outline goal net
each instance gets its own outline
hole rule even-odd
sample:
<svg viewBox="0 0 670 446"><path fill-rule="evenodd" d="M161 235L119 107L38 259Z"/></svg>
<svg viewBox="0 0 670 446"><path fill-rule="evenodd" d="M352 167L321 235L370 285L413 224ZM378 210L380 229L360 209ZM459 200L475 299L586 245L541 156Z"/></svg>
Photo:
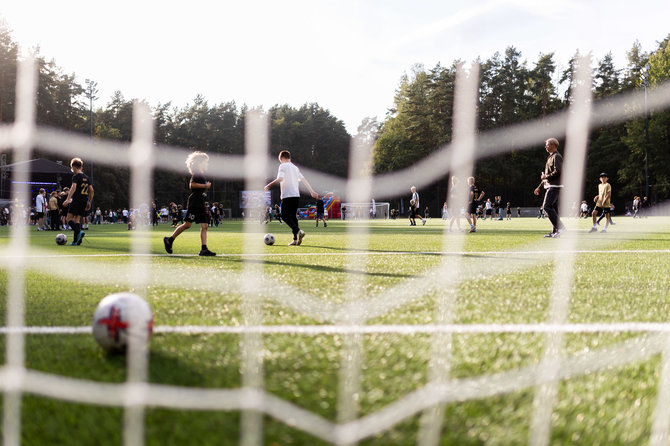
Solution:
<svg viewBox="0 0 670 446"><path fill-rule="evenodd" d="M48 399L53 414L76 405L120 408L124 444L142 445L150 430L144 427L169 412L236 412L233 422L241 445L261 445L272 432L286 428L275 441L298 442L291 435L308 435L331 444L349 446L386 433L389 444L402 429L410 429L420 445L441 444L440 434L465 425L468 441L486 443L491 433L468 437L478 426L468 418L481 411L480 403L514 394L519 397L498 413L491 410L479 423L520 424L530 444L549 444L566 410L577 423L586 416L606 432L624 422L641 404L642 429L652 444L666 444L670 431L670 323L638 324L599 322L572 323L570 307L576 299L587 300L589 306L610 304L611 278L601 282L600 295L583 296L575 273L584 267L579 235L548 239L507 252L489 251L496 241L447 232L446 224L438 252L387 253L424 269L404 275L384 270L368 274L366 268L380 259L383 249L372 245L369 225L337 223L349 237L317 247L304 244L267 252L258 241L259 224L247 220L239 250L206 260L182 255L166 258L161 242L145 228L132 232L126 252L109 254L103 236L90 256L55 254L46 244L35 246L27 225L16 222L1 246L5 355L0 371L3 445L21 444L23 424L32 422L26 412ZM567 139L564 169L570 172L560 193L564 210L581 198L589 128L642 116L641 97L632 93L602 104L592 101L589 63L582 63L569 112L489 134L476 129L478 66L455 77L454 139L417 164L422 184L411 170L376 176L354 170L345 181L309 171L310 182L322 190L347 191L342 208L345 220L389 219L389 203L372 203L372 197L404 195L408 184L427 186L452 170L471 177L476 159L538 146L549 135ZM12 150L15 162L29 161L34 146L47 153L129 168L131 207L150 202L153 170L181 171L187 149L154 145L151 112L144 103L134 106L132 143L92 140L80 134L59 132L36 125L37 69L32 59L21 62L18 78L16 123L0 125L0 150ZM90 317L74 326L53 326L53 318L63 316L43 309L64 298L72 298L71 311L80 308L81 295L91 289L103 292L130 289L144 295L160 292L155 302L179 297L159 318L151 350L131 349L126 359L81 354L82 369L67 369L68 362L78 364L80 357L63 358L63 347L74 342L74 351L85 350ZM268 116L252 110L246 117L247 133L245 156L210 154L210 171L218 177L245 181L250 190L263 189L269 158ZM639 386L647 392L623 415L610 418L585 413L593 408L564 409L579 402L591 385L618 404L621 396ZM522 273L526 285L542 287L542 300L532 305L532 321L515 319L522 308L512 306L522 295L507 296L510 272ZM652 361L648 380L624 389L600 381L615 368L636 367L640 361ZM476 310L483 323L470 323L468 307L479 307L480 294L493 283L497 292L494 305L511 309L507 312L489 308ZM367 166L371 150L355 137L350 152L350 166ZM665 83L650 94L650 107L667 108L670 104L670 84ZM236 361L229 374L204 387L200 375L208 369L220 373L224 361ZM596 332L608 335L608 345L580 343L580 337ZM666 240L649 237L655 254L670 255ZM75 294L70 287L55 299L54 292L65 279L82 285ZM265 272L278 265L292 273L295 283ZM25 189L14 187L12 198L17 205L31 201ZM322 272L318 285L301 279L309 270ZM405 393L391 400L385 392L406 383ZM465 208L466 194L456 197L452 209ZM512 350L499 352L510 344L530 347L522 353ZM35 367L40 355L54 355L56 365L46 361ZM83 368L90 366L104 371L106 381ZM28 181L28 172L17 172L16 184ZM472 352L473 339L483 339L481 351ZM621 373L634 380L637 368ZM57 339L51 352L41 345ZM161 412L153 418L145 415L152 408ZM392 283L379 288L373 279ZM224 350L218 342L233 339ZM283 347L294 344L293 356ZM474 256L465 240L479 251ZM338 264L319 264L333 258Z"/></svg>
<svg viewBox="0 0 670 446"><path fill-rule="evenodd" d="M341 206L341 215L343 220L386 219L390 219L390 203L386 202L371 202L363 203L343 202Z"/></svg>

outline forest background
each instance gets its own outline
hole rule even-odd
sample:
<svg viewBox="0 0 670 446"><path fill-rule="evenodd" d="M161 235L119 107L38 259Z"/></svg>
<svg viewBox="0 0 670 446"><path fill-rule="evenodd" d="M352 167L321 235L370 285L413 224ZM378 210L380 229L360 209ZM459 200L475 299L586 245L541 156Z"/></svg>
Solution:
<svg viewBox="0 0 670 446"><path fill-rule="evenodd" d="M449 64L427 68L418 63L407 73L401 74L392 107L380 122L377 117L366 118L356 130L374 141L375 173L383 173L408 168L451 140L455 70L467 63L457 59ZM649 155L649 197L652 204L666 200L670 193L670 111L649 109L648 115L591 130L583 198L589 200L597 193L598 175L604 171L609 173L617 210L629 206L635 195L644 196L646 192L645 153ZM581 55L577 52L564 70L558 70L553 53L540 54L536 61L529 63L513 45L485 60L476 59L481 65L477 131L483 132L541 118L568 107L573 86L572 71ZM35 49L31 53L39 62L37 124L85 134L93 133L93 137L124 141L131 141L133 99L126 99L119 90L101 106L94 80L80 84L75 73L69 73ZM287 148L301 166L346 178L351 137L343 122L317 103L300 105L278 104L267 110L271 123L271 155ZM197 96L188 105L176 106L170 103L150 105L155 121L155 139L157 143L221 154L242 154L244 150L244 116L249 106L228 102L210 105L205 97ZM652 49L645 52L637 41L631 44L625 68L615 66L611 52L598 58L590 54L593 70L593 95L596 100L628 91L650 89L670 78L670 38L669 34ZM538 141L537 148L515 151L477 161L475 173L479 186L491 197L499 195L515 207L540 206L540 199L532 194L545 161L544 141ZM16 70L20 52L9 25L0 20L0 123L14 122ZM96 206L102 209L120 209L129 205L129 173L127 168L96 165L93 179L96 189ZM173 201L185 204L188 193L188 173L182 175L171 172L156 172L154 180L154 199L159 207ZM210 199L232 209L233 217L239 216L240 191L244 188L243 181L215 180ZM422 207L428 205L432 215L437 215L445 200L449 171L443 177L421 189ZM401 198L407 203L408 197L375 197L380 201L391 201L391 208L399 208ZM36 147L35 156L50 159ZM12 163L9 151L6 162Z"/></svg>

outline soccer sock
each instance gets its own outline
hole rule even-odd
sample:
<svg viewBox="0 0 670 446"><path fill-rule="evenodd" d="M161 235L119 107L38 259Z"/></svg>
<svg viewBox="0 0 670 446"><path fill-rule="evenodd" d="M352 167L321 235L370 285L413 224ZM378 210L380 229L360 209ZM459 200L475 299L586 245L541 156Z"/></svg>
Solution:
<svg viewBox="0 0 670 446"><path fill-rule="evenodd" d="M80 224L76 223L72 220L71 220L67 222L69 223L68 224L73 231L74 235L74 240L72 241L76 242L78 238L80 230Z"/></svg>
<svg viewBox="0 0 670 446"><path fill-rule="evenodd" d="M208 249L206 244L202 245L201 244L201 249L204 251Z"/></svg>

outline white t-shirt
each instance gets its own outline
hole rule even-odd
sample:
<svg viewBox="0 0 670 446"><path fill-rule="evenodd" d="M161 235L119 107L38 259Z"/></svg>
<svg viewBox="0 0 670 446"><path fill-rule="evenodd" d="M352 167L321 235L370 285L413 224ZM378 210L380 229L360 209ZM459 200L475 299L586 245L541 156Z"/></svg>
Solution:
<svg viewBox="0 0 670 446"><path fill-rule="evenodd" d="M414 207L418 209L420 205L419 200L419 196L418 192L413 192L412 196L412 200L414 200Z"/></svg>
<svg viewBox="0 0 670 446"><path fill-rule="evenodd" d="M46 203L46 199L42 194L38 194L36 197L36 212L43 213L45 212Z"/></svg>
<svg viewBox="0 0 670 446"><path fill-rule="evenodd" d="M281 195L281 199L300 196L299 189L299 183L304 177L296 166L291 162L290 162L280 164L278 171L277 178L281 179L280 185Z"/></svg>

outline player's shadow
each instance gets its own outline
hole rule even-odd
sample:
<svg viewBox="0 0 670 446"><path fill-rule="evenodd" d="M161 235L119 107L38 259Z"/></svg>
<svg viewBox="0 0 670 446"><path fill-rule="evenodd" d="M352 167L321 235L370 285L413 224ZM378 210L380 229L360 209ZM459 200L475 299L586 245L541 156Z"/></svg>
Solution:
<svg viewBox="0 0 670 446"><path fill-rule="evenodd" d="M309 269L314 271L330 273L339 273L357 275L362 275L376 277L401 278L414 278L423 277L420 275L410 275L406 274L373 272L321 265L308 264L304 263L285 262L257 259L229 259L233 262L244 263L251 263L271 265Z"/></svg>

